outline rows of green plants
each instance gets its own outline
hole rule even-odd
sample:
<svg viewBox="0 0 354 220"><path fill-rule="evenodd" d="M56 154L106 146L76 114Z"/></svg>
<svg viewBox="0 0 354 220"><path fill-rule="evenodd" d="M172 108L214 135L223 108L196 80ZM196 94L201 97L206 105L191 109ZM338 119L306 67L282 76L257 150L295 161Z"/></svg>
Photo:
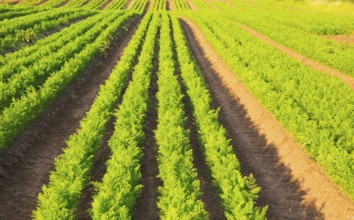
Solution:
<svg viewBox="0 0 354 220"><path fill-rule="evenodd" d="M231 219L265 219L266 207L261 208L255 206L255 201L258 197L258 193L261 189L255 185L255 180L252 175L248 176L242 176L239 162L234 153L230 142L227 138L227 133L224 127L219 123L217 110L211 108L211 98L201 73L197 66L195 65L189 52L188 47L181 28L177 18L173 16L172 21L178 60L181 70L181 74L183 81L186 86L186 92L190 98L196 125L198 129L200 144L204 153L205 158L213 179L213 183L218 190L221 199L221 203L224 208L226 218Z"/></svg>
<svg viewBox="0 0 354 220"><path fill-rule="evenodd" d="M239 11L236 13L227 7L222 7L224 18L234 21L238 21L268 36L274 40L308 57L326 65L334 68L350 76L354 76L354 67L353 62L354 46L349 44L345 44L333 41L324 37L313 34L300 30L295 27L288 26L268 19L265 19L261 12L255 9L252 11ZM236 22L234 26L237 26Z"/></svg>
<svg viewBox="0 0 354 220"><path fill-rule="evenodd" d="M152 5L151 10L156 12L157 11L165 11L166 9L166 0L154 0L153 3L153 7Z"/></svg>
<svg viewBox="0 0 354 220"><path fill-rule="evenodd" d="M189 132L184 129L185 119L184 107L182 101L183 97L177 75L174 75L175 71L174 56L172 49L173 45L171 34L170 19L167 13L163 13L160 38L158 79L157 83L158 87L157 97L158 103L157 113L158 117L158 124L155 133L156 143L158 151L157 159L158 163L159 174L162 184L159 188L158 208L160 209L160 219L207 219L207 215L200 197L201 194L199 181L197 177L197 173L193 165L193 157L191 147L189 141Z"/></svg>
<svg viewBox="0 0 354 220"><path fill-rule="evenodd" d="M67 15L71 13L77 11L81 11L79 10L72 9L68 10L50 10L42 11L34 15L28 15L20 17L13 19L7 20L0 22L0 37L4 37L11 34L15 33L17 30L21 29L25 29L33 26L44 21L52 20L57 19L63 15Z"/></svg>
<svg viewBox="0 0 354 220"><path fill-rule="evenodd" d="M124 9L128 2L127 0L112 0L112 2L108 5L107 6L105 9Z"/></svg>
<svg viewBox="0 0 354 220"><path fill-rule="evenodd" d="M39 62L48 55L56 52L65 45L69 43L78 37L84 34L96 24L102 21L108 15L104 13L101 13L96 15L74 24L54 34L40 40L35 44L31 46L26 47L13 53L8 53L4 56L0 56L0 78L1 82L8 82L8 78L16 74L20 74L21 71L29 68L35 64Z"/></svg>
<svg viewBox="0 0 354 220"><path fill-rule="evenodd" d="M91 0L89 3L84 6L85 8L94 9L99 9L105 4L107 0Z"/></svg>
<svg viewBox="0 0 354 220"><path fill-rule="evenodd" d="M354 141L353 137L354 129L354 124L352 120L347 120L354 117L354 91L344 84L341 80L313 70L295 61L266 43L256 38L237 26L213 12L213 19L210 19L211 14L206 13L190 16L199 26L208 40L221 56L224 61L232 68L239 78L255 96L293 136L304 148L309 154L314 159L321 165L329 176L353 198L354 189L351 183L354 178Z"/></svg>
<svg viewBox="0 0 354 220"><path fill-rule="evenodd" d="M30 6L28 5L36 6L40 6L43 2L43 0L22 0L24 1L20 1L19 4L21 5Z"/></svg>
<svg viewBox="0 0 354 220"><path fill-rule="evenodd" d="M134 1L131 8L130 9L138 13L139 14L143 14L144 11L148 3L148 0L134 0Z"/></svg>
<svg viewBox="0 0 354 220"><path fill-rule="evenodd" d="M78 8L76 7L81 7L89 9L99 9L108 1L106 0L94 0L87 2L86 0L74 1L70 1L66 4L63 4L66 2L63 0L50 0L52 1L48 1L41 5L42 6L55 7L61 6L70 8L73 7ZM126 0L113 0L103 9L124 9L124 8L128 1ZM142 3L144 2L140 1L138 2Z"/></svg>
<svg viewBox="0 0 354 220"><path fill-rule="evenodd" d="M64 0L50 0L42 4L41 5L41 6L52 7L57 7L61 6L66 7L81 7L89 9L101 9L102 6L108 1L106 0L94 0L88 1L84 0L76 1L69 1L66 5ZM105 9L123 9L127 1L125 0L112 0Z"/></svg>
<svg viewBox="0 0 354 220"><path fill-rule="evenodd" d="M40 88L36 89L27 90L25 95L21 96L21 98L12 102L12 103L9 107L4 109L0 116L0 150L4 150L11 141L32 121L62 92L65 88L86 66L98 53L103 51L108 47L113 34L120 28L122 27L125 22L128 22L128 18L132 17L132 14L128 13L119 17L106 28L95 40L95 41L87 45L80 53L76 54L73 58L66 62L61 69L51 74Z"/></svg>
<svg viewBox="0 0 354 220"><path fill-rule="evenodd" d="M294 4L290 2L280 2L265 0L258 1L255 5L257 7L252 7L239 0L234 0L233 2L238 8L242 8L244 10L250 10L250 13L259 12L265 19L270 20L293 27L295 27L304 31L320 35L343 35L350 34L354 28L354 14L347 14L340 11L333 7L334 10L328 11L315 10L307 5L305 4Z"/></svg>
<svg viewBox="0 0 354 220"><path fill-rule="evenodd" d="M49 0L47 1L42 4L41 5L41 6L46 7L56 7L63 6L66 2L66 0Z"/></svg>
<svg viewBox="0 0 354 220"><path fill-rule="evenodd" d="M207 8L210 7L207 2L206 2L202 0L190 0L197 9Z"/></svg>
<svg viewBox="0 0 354 220"><path fill-rule="evenodd" d="M65 10L48 10L11 19L0 22L0 52L10 49L16 49L24 43L29 43L34 41L40 37L45 32L59 27L57 26L68 24L74 20L94 14L94 12L86 10L78 9L69 9Z"/></svg>
<svg viewBox="0 0 354 220"><path fill-rule="evenodd" d="M75 57L75 55L81 52L86 46L95 41L102 31L106 29L110 24L112 22L117 22L118 18L120 22L119 16L123 13L110 13L112 14L107 14L105 19L99 22L85 33L80 36L76 36L73 40L62 46L58 51L51 53L37 61L27 68L22 68L17 74L13 74L4 82L0 82L0 87L4 89L0 96L0 111L7 107L15 100L21 97L25 90L29 90L38 89L52 73L61 69L66 62Z"/></svg>
<svg viewBox="0 0 354 220"><path fill-rule="evenodd" d="M35 5L33 6L40 4L41 2L41 0L26 0L18 2L18 5L24 6L28 6ZM3 0L7 2L4 3L10 4L14 1L11 0Z"/></svg>
<svg viewBox="0 0 354 220"><path fill-rule="evenodd" d="M178 11L189 10L190 10L190 8L186 1L187 0L174 0L173 3L174 10Z"/></svg>
<svg viewBox="0 0 354 220"><path fill-rule="evenodd" d="M106 125L116 104L117 100L121 95L126 84L133 64L146 33L146 30L152 15L147 15L142 20L136 32L129 43L120 59L104 85L100 87L100 90L91 108L86 114L85 118L80 123L80 129L74 134L70 136L67 142L67 147L64 151L55 161L55 171L51 173L49 184L43 187L43 191L38 197L38 202L37 209L33 213L33 219L72 219L75 215L79 199L83 190L89 179L90 171L93 165L94 156L101 144Z"/></svg>
<svg viewBox="0 0 354 220"><path fill-rule="evenodd" d="M70 0L68 3L63 6L64 7L70 7L68 8L75 7L81 7L85 5L88 1L89 0Z"/></svg>
<svg viewBox="0 0 354 220"><path fill-rule="evenodd" d="M57 7L61 6L66 7L81 7L89 9L99 9L109 0L88 0L90 1L84 0L78 0L80 1L71 0L66 3L66 1L64 0L50 0L45 2L40 6L53 7ZM116 8L114 9L118 9L120 8Z"/></svg>
<svg viewBox="0 0 354 220"><path fill-rule="evenodd" d="M14 12L16 11L29 10L27 9L31 8L33 7L22 6L18 6L14 7L14 6L7 5L3 2L0 0L0 3L2 3L5 5L0 5L0 13L4 13L12 11Z"/></svg>
<svg viewBox="0 0 354 220"><path fill-rule="evenodd" d="M297 11L297 13L293 13L291 17L289 14L284 11L279 10L275 11L273 9L273 13L269 14L269 15L263 12L261 14L275 22L276 22L308 32L319 35L344 35L351 34L352 30L354 30L354 17L341 16L335 15L331 13L321 13L312 11L310 12Z"/></svg>
<svg viewBox="0 0 354 220"><path fill-rule="evenodd" d="M114 127L114 133L108 143L112 154L110 158L106 163L107 170L101 182L96 184L96 193L93 197L92 210L92 219L96 220L111 219L131 219L132 211L133 207L142 187L139 181L141 177L140 166L140 162L142 158L142 149L144 146L144 128L149 98L149 90L153 65L154 50L160 19L159 14L154 14L150 23L139 58L138 63L134 68L132 79L123 97L123 100L118 110L114 115L116 119Z"/></svg>
<svg viewBox="0 0 354 220"><path fill-rule="evenodd" d="M353 148L354 149L351 143L353 142L345 143L341 142L340 144L345 144L345 145L341 147L347 148L348 152L352 152ZM348 93L352 93L351 91L346 88L349 88L345 86L344 90L345 92L344 94ZM228 25L232 26L233 24L232 22L228 22L223 19L224 23L228 24ZM336 125L341 123L338 122L331 122L333 123L337 123L332 127L336 127L338 126ZM352 131L353 130L349 130L348 137ZM330 77L322 77L326 79L328 78L332 78ZM221 24L221 22L223 21L219 20L219 24ZM344 116L340 117L343 119L346 117ZM348 110L346 109L343 111L348 112ZM339 86L337 83L335 86ZM329 120L329 118L324 119L327 120ZM219 31L221 31L220 29L219 27ZM337 80L336 80L337 82L339 81ZM343 130L345 130L344 127ZM328 99L331 100L333 99ZM344 101L343 104L345 103ZM209 22L211 22L210 20ZM343 86L342 84L341 86ZM350 101L350 98L349 99Z"/></svg>
<svg viewBox="0 0 354 220"><path fill-rule="evenodd" d="M0 21L2 21L6 19L11 19L17 17L19 17L31 14L37 13L48 9L44 9L37 7L30 7L23 9L21 7L21 10L10 10L2 12L0 10Z"/></svg>

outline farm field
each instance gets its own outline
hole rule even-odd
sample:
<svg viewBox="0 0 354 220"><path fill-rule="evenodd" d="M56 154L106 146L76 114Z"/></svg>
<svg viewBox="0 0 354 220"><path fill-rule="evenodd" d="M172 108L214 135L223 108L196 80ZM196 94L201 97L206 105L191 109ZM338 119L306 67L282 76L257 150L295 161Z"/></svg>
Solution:
<svg viewBox="0 0 354 220"><path fill-rule="evenodd" d="M304 2L257 0L0 0L0 219L246 219L354 219L354 5L350 2Z"/></svg>

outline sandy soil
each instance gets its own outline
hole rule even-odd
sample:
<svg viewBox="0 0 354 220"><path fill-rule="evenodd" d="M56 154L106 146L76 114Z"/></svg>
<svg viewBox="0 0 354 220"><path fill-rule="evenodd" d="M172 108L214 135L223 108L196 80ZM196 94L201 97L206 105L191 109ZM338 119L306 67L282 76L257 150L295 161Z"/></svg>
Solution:
<svg viewBox="0 0 354 220"><path fill-rule="evenodd" d="M198 9L194 4L192 1L188 0L187 1L187 3L190 9L194 11L196 11Z"/></svg>
<svg viewBox="0 0 354 220"><path fill-rule="evenodd" d="M221 120L229 131L231 139L235 145L235 151L246 174L251 172L255 175L258 185L262 187L259 200L259 205L269 204L268 218L273 219L352 219L354 215L354 203L339 190L323 172L316 162L310 159L301 147L273 117L270 113L265 110L238 79L231 69L224 64L219 56L206 40L199 28L191 21L184 18L183 23L189 41L201 66L217 104L221 105ZM233 100L227 100L227 93L231 96ZM222 93L221 85L228 90ZM208 72L208 65L212 68Z"/></svg>
<svg viewBox="0 0 354 220"><path fill-rule="evenodd" d="M325 36L330 39L338 42L352 44L353 46L354 42L354 35L345 36L341 35L328 35L330 36Z"/></svg>

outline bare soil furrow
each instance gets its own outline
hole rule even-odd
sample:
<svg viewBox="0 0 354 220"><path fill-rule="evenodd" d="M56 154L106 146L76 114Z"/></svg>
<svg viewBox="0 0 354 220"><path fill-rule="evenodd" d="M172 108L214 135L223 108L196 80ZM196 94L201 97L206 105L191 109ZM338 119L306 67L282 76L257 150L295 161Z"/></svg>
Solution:
<svg viewBox="0 0 354 220"><path fill-rule="evenodd" d="M153 62L153 68L151 74L151 81L149 91L149 99L147 113L146 118L146 122L144 130L145 136L145 145L142 150L143 156L141 163L141 170L142 176L140 182L143 186L141 194L138 198L136 202L133 210L132 219L138 219L136 220L144 219L151 220L155 219L159 219L159 211L157 206L158 194L158 188L161 184L161 180L157 177L159 172L157 162L157 152L155 135L154 131L156 130L157 126L157 106L158 102L156 96L158 88L157 83L157 79L158 63L159 45L158 41L160 33L158 31L155 43L155 48Z"/></svg>
<svg viewBox="0 0 354 220"><path fill-rule="evenodd" d="M112 1L113 0L108 0L98 9L102 10L106 8Z"/></svg>
<svg viewBox="0 0 354 220"><path fill-rule="evenodd" d="M193 154L193 163L194 167L197 171L197 176L199 180L200 184L201 194L202 192L201 199L204 203L204 207L208 214L209 219L214 220L221 219L225 219L224 211L222 206L220 202L220 197L217 191L212 182L211 174L206 162L202 149L199 143L198 136L198 132L197 128L195 124L195 119L193 115L193 110L191 102L186 90L187 89L184 83L180 74L181 73L180 68L177 61L175 62L176 72L183 96L182 102L183 101L185 116L186 120L185 125L185 129L189 131L189 140ZM177 60L176 44L173 47L174 60L178 61ZM171 38L173 38L173 30L171 27Z"/></svg>
<svg viewBox="0 0 354 220"><path fill-rule="evenodd" d="M193 116L193 112L191 103L186 92L186 88L183 84L182 79L179 79L180 83L182 87L182 92L184 96L183 101L185 108L186 123L185 128L190 131L189 139L191 146L193 154L193 163L194 167L197 171L198 178L200 183L201 193L202 191L201 200L203 201L205 209L208 213L208 217L213 220L220 219L226 219L225 217L223 208L220 202L220 197L215 187L213 186L211 174L206 162L204 155L198 140L198 133L197 129L195 125L195 120Z"/></svg>

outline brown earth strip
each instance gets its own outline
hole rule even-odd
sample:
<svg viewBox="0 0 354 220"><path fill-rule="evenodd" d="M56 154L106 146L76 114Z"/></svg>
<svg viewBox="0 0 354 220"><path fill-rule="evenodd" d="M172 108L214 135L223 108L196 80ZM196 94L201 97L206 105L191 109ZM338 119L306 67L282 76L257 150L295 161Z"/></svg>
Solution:
<svg viewBox="0 0 354 220"><path fill-rule="evenodd" d="M113 0L108 0L98 9L102 10L106 8L112 1Z"/></svg>
<svg viewBox="0 0 354 220"><path fill-rule="evenodd" d="M79 6L82 7L88 4L91 0L87 0L81 5Z"/></svg>
<svg viewBox="0 0 354 220"><path fill-rule="evenodd" d="M193 110L191 102L189 97L186 92L187 90L185 85L180 74L181 72L180 67L176 61L175 63L176 69L175 73L177 74L179 82L183 96L182 100L184 107L185 116L186 120L185 125L185 129L189 131L189 143L190 143L193 155L193 165L197 172L197 176L199 180L202 196L201 194L201 199L204 204L204 207L208 214L209 219L214 220L221 219L226 219L224 214L224 210L220 202L221 199L217 191L212 182L212 177L210 171L208 167L201 147L199 143L198 137L199 137L197 128L195 124L195 119L193 115ZM173 48L174 60L177 61L176 45L174 43ZM173 30L171 27L171 39L173 39Z"/></svg>
<svg viewBox="0 0 354 220"><path fill-rule="evenodd" d="M134 0L128 0L124 7L124 9L128 9L131 8L132 4L133 4Z"/></svg>
<svg viewBox="0 0 354 220"><path fill-rule="evenodd" d="M64 1L60 4L57 6L55 7L57 8L61 7L67 4L70 0L66 0Z"/></svg>
<svg viewBox="0 0 354 220"><path fill-rule="evenodd" d="M344 82L350 87L354 90L354 78L353 78L342 73L336 70L321 64L302 55L276 42L264 35L245 25L238 23L239 26L246 31L251 34L263 41L269 44L282 52L287 55L293 58L303 64L313 69L339 78Z"/></svg>
<svg viewBox="0 0 354 220"><path fill-rule="evenodd" d="M105 53L105 57L95 59L86 69L63 93L36 121L29 126L25 132L20 135L6 151L1 153L0 158L0 219L29 219L31 215L31 211L36 207L37 196L41 189L42 185L48 183L50 171L54 169L53 161L58 155L62 153L62 149L66 146L65 142L69 136L79 128L79 123L91 106L98 92L100 86L108 77L116 62L120 57L124 47L126 46L134 32L135 28L130 28L126 33L118 32L123 35L116 37L110 50ZM136 27L139 22L134 22L130 27Z"/></svg>
<svg viewBox="0 0 354 220"><path fill-rule="evenodd" d="M138 198L133 209L132 218L137 220L146 219L159 219L159 211L157 205L158 192L158 188L161 184L161 182L157 176L159 172L157 162L157 152L155 136L154 132L157 127L157 107L158 103L156 95L158 87L157 84L157 74L159 61L158 60L159 49L159 45L158 41L160 37L159 30L155 42L153 64L153 68L151 74L151 81L149 91L149 97L148 108L146 118L146 122L144 130L145 138L145 145L143 149L143 157L141 163L141 172L142 176L139 183L143 186L141 194Z"/></svg>
<svg viewBox="0 0 354 220"><path fill-rule="evenodd" d="M343 193L331 181L324 173L321 167L306 154L302 148L268 111L263 108L242 83L237 78L230 68L225 65L219 56L207 41L198 27L188 19L183 18L183 23L187 36L205 74L211 90L213 91L215 100L221 104L221 119L228 130L232 139L236 145L235 150L242 165L244 173L252 172L257 180L257 184L263 188L260 194L259 205L269 204L268 214L270 219L352 219L354 215L354 203ZM227 96L216 89L217 84L222 84L228 91L233 100L227 100ZM216 84L217 80L211 80L214 74L222 81ZM207 71L208 61L211 66L214 73Z"/></svg>
<svg viewBox="0 0 354 220"><path fill-rule="evenodd" d="M191 102L186 92L186 89L183 83L181 78L179 76L179 81L182 88L183 98L184 107L186 120L185 129L189 131L189 143L190 143L193 155L193 165L197 172L197 176L200 183L201 194L201 199L204 204L204 207L208 214L209 219L213 220L220 219L226 219L225 217L223 208L220 202L221 199L216 189L213 185L210 170L207 165L205 158L198 140L198 132L196 127L194 123L195 121L193 114Z"/></svg>
<svg viewBox="0 0 354 220"><path fill-rule="evenodd" d="M187 1L186 0L187 4L192 11L196 11L198 9L194 4L192 1L188 0Z"/></svg>
<svg viewBox="0 0 354 220"><path fill-rule="evenodd" d="M335 41L342 43L347 43L353 45L354 45L354 35L345 36L343 35L328 35L330 36L325 36L328 38Z"/></svg>
<svg viewBox="0 0 354 220"><path fill-rule="evenodd" d="M174 10L173 1L171 0L167 0L166 5L166 10L169 11L173 11Z"/></svg>
<svg viewBox="0 0 354 220"><path fill-rule="evenodd" d="M145 14L150 11L152 11L152 8L154 4L155 0L149 0L146 5L144 10L144 14ZM131 1L134 3L134 1L138 1L136 0ZM134 4L130 5L130 6L134 6L132 5Z"/></svg>
<svg viewBox="0 0 354 220"><path fill-rule="evenodd" d="M89 210L92 208L93 197L92 196L94 192L95 188L94 186L94 182L102 182L103 177L106 172L107 168L105 163L110 157L112 153L108 145L108 141L114 132L114 122L115 118L112 114L106 126L105 134L104 132L102 143L98 151L95 156L93 167L91 171L89 182L84 189L80 198L77 209L75 219L79 219L82 220L87 219L91 219Z"/></svg>
<svg viewBox="0 0 354 220"><path fill-rule="evenodd" d="M134 0L128 0L124 7L124 9L130 9L132 6L134 2Z"/></svg>

